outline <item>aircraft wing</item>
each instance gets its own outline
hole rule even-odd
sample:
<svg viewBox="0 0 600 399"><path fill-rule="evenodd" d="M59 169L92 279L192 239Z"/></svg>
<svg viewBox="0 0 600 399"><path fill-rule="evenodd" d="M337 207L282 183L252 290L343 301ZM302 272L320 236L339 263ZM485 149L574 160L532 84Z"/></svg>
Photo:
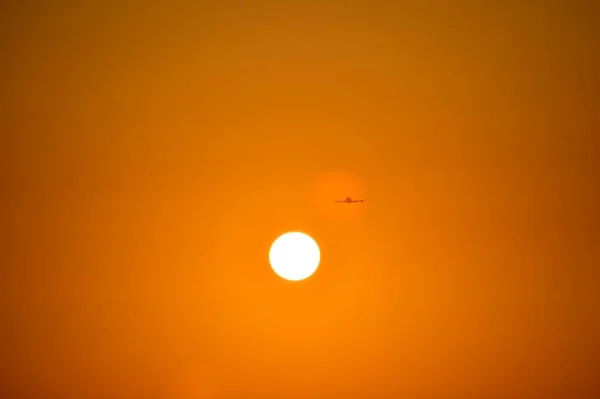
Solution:
<svg viewBox="0 0 600 399"><path fill-rule="evenodd" d="M358 200L349 200L351 201L345 200L335 200L332 202L337 203L361 203L367 201L367 199L362 199Z"/></svg>

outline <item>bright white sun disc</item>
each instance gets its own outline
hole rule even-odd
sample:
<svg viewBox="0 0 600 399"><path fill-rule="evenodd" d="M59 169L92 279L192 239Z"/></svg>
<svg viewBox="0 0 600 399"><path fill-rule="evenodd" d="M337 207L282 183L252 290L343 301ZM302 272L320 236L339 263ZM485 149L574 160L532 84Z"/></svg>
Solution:
<svg viewBox="0 0 600 399"><path fill-rule="evenodd" d="M312 275L316 270L320 262L320 250L315 240L306 234L299 232L290 232L282 235L275 240L271 246L269 254L269 258L271 266L275 273L286 280L297 281L305 279Z"/></svg>

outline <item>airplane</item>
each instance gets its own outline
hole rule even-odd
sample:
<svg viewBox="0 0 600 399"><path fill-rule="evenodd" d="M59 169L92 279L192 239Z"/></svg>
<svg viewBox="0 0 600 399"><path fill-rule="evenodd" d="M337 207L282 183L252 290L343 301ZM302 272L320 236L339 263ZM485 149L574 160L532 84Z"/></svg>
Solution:
<svg viewBox="0 0 600 399"><path fill-rule="evenodd" d="M349 196L342 200L336 200L333 202L338 203L361 203L366 201L369 199L365 199L353 200L351 196L350 198Z"/></svg>

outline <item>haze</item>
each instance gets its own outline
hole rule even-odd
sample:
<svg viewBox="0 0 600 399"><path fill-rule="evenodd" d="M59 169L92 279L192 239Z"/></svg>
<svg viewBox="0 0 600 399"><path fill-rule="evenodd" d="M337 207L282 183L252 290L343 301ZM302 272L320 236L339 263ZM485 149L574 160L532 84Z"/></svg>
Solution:
<svg viewBox="0 0 600 399"><path fill-rule="evenodd" d="M599 240L598 8L594 1L266 2L121 2L9 2L1 7L2 57L4 195L8 250L2 269L2 398L550 398L591 398L600 396ZM317 240L323 256L317 273L299 285L282 281L269 268L268 251L273 239L287 231L303 231ZM370 200L351 209L331 202L348 196Z"/></svg>

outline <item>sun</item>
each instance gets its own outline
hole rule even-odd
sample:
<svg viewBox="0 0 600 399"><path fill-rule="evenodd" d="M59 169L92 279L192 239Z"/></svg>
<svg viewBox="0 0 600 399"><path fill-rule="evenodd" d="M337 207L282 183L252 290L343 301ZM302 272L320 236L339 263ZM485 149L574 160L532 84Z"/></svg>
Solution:
<svg viewBox="0 0 600 399"><path fill-rule="evenodd" d="M295 281L303 280L309 277L315 272L319 265L320 261L320 250L315 240L308 235L300 232L288 232L278 237L271 246L269 254L269 258L271 266L275 273L286 280Z"/></svg>

